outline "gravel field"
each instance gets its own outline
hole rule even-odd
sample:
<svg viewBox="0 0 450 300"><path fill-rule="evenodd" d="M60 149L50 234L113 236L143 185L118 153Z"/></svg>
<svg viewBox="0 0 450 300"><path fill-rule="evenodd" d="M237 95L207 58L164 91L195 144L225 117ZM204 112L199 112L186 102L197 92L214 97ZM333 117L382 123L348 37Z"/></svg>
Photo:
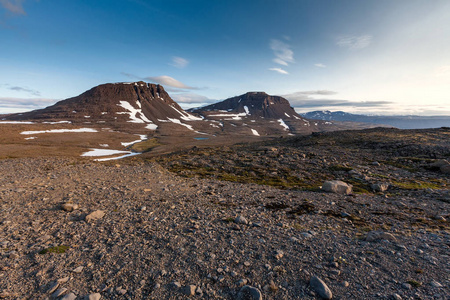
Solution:
<svg viewBox="0 0 450 300"><path fill-rule="evenodd" d="M449 187L448 175L435 170L422 169L414 173L407 173L390 165L376 166L366 161L351 169L324 171L324 179L345 179L361 175L364 166L381 172L386 167L386 180L392 184L392 176L399 175L404 180L434 180L437 186L430 188L401 189L399 185L382 192L340 194L311 189L304 190L287 185L283 187L220 180L216 173L198 175L178 170L183 177L168 171L175 158L168 156L157 159L131 158L113 162L102 163L70 158L25 158L0 160L0 299L174 299L310 299L327 298L340 299L449 299L450 274ZM217 153L208 157L207 162L224 160ZM321 153L316 149L317 168L325 169L319 162ZM366 182L371 183L371 174L366 172ZM437 156L426 163L439 162ZM274 160L279 161L284 157L274 156Z"/></svg>

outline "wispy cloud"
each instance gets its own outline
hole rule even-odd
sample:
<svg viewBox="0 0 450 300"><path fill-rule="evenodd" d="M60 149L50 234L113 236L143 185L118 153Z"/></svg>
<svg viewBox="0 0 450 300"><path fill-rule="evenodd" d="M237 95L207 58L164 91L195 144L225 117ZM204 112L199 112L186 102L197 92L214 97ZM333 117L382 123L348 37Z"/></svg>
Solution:
<svg viewBox="0 0 450 300"><path fill-rule="evenodd" d="M313 65L319 68L326 68L326 65L325 65L321 63L317 63Z"/></svg>
<svg viewBox="0 0 450 300"><path fill-rule="evenodd" d="M218 101L214 99L210 99L205 96L194 93L181 93L173 95L173 99L179 103L190 104L200 104L213 103Z"/></svg>
<svg viewBox="0 0 450 300"><path fill-rule="evenodd" d="M185 68L189 63L190 62L186 59L181 57L174 56L173 58L172 56L172 63L169 64L171 65L178 68Z"/></svg>
<svg viewBox="0 0 450 300"><path fill-rule="evenodd" d="M190 89L190 90L194 89L198 89L199 88L192 87L185 84L169 76L165 75L161 76L151 77L145 77L144 79L149 81L163 85L180 89Z"/></svg>
<svg viewBox="0 0 450 300"><path fill-rule="evenodd" d="M0 87L4 87L7 89L19 92L24 92L29 94L33 96L40 97L41 95L39 91L31 89L27 87L13 86L9 84L0 84Z"/></svg>
<svg viewBox="0 0 450 300"><path fill-rule="evenodd" d="M10 12L14 14L19 14L26 15L26 13L23 7L23 4L24 0L0 0L0 5L5 9Z"/></svg>
<svg viewBox="0 0 450 300"><path fill-rule="evenodd" d="M286 43L282 41L276 39L272 39L270 42L270 48L273 50L275 57L273 60L275 63L280 64L286 66L290 63L294 63L294 59L293 57L294 53L290 48L292 47Z"/></svg>
<svg viewBox="0 0 450 300"><path fill-rule="evenodd" d="M9 87L10 90L12 90L20 92L25 92L37 97L41 96L40 92L35 90L23 87L15 86Z"/></svg>
<svg viewBox="0 0 450 300"><path fill-rule="evenodd" d="M373 37L374 36L368 35L354 36L346 35L345 36L341 36L337 38L336 44L342 48L346 48L350 50L359 50L367 47L372 43Z"/></svg>
<svg viewBox="0 0 450 300"><path fill-rule="evenodd" d="M187 90L194 90L207 89L206 87L202 88L194 87L189 86L171 77L166 75L158 76L153 76L143 77L128 73L124 72L121 72L121 74L132 79L137 80L142 80L151 82L163 85L164 87L167 91L176 92L184 92Z"/></svg>
<svg viewBox="0 0 450 300"><path fill-rule="evenodd" d="M285 75L289 74L287 71L281 68L269 68L269 70L277 72L281 74L287 74Z"/></svg>

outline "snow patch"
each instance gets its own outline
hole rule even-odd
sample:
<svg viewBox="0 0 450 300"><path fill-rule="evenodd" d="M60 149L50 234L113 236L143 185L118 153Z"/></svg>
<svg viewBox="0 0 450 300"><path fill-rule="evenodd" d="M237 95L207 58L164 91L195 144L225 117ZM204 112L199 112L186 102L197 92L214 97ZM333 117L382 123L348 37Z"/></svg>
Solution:
<svg viewBox="0 0 450 300"><path fill-rule="evenodd" d="M251 115L250 114L249 110L247 106L244 106L244 109L247 115Z"/></svg>
<svg viewBox="0 0 450 300"><path fill-rule="evenodd" d="M288 117L290 118L290 114L289 116L286 112L284 114Z"/></svg>
<svg viewBox="0 0 450 300"><path fill-rule="evenodd" d="M184 126L190 130L194 130L191 125L185 124L180 121L180 120L172 118L168 118L171 122Z"/></svg>
<svg viewBox="0 0 450 300"><path fill-rule="evenodd" d="M131 153L116 157L107 158L93 159L96 161L103 161L116 160L124 158L134 156L142 154L138 152L135 153Z"/></svg>
<svg viewBox="0 0 450 300"><path fill-rule="evenodd" d="M242 120L242 117L248 115L245 113L240 113L236 114L221 114L209 115L209 117L226 117L229 118L224 120Z"/></svg>
<svg viewBox="0 0 450 300"><path fill-rule="evenodd" d="M147 124L145 128L151 130L155 130L159 127L155 124Z"/></svg>
<svg viewBox="0 0 450 300"><path fill-rule="evenodd" d="M24 131L19 134L28 135L44 133L81 133L85 132L88 133L99 132L95 129L91 128L81 128L77 129L57 129L38 131Z"/></svg>
<svg viewBox="0 0 450 300"><path fill-rule="evenodd" d="M257 136L261 136L260 135L255 129L251 129L251 130L253 134L253 135Z"/></svg>
<svg viewBox="0 0 450 300"><path fill-rule="evenodd" d="M42 122L45 124L70 124L73 122L69 121L57 121L53 122Z"/></svg>
<svg viewBox="0 0 450 300"><path fill-rule="evenodd" d="M283 119L278 119L280 120L277 120L280 124L283 128L284 127L285 130L289 130L289 126L285 123Z"/></svg>
<svg viewBox="0 0 450 300"><path fill-rule="evenodd" d="M34 122L22 121L0 121L0 124L35 124Z"/></svg>
<svg viewBox="0 0 450 300"><path fill-rule="evenodd" d="M152 121L150 120L145 116L140 108L138 109L134 108L129 102L125 101L120 101L120 104L116 104L119 106L129 111L127 112L119 112L116 114L129 114L130 119L131 120L127 122L136 123L152 123Z"/></svg>
<svg viewBox="0 0 450 300"><path fill-rule="evenodd" d="M106 149L100 149L92 148L91 150L80 155L83 156L92 157L107 156L120 154L127 153L129 154L133 152L129 151L116 150Z"/></svg>
<svg viewBox="0 0 450 300"><path fill-rule="evenodd" d="M140 139L138 140L137 140L130 142L121 142L121 144L125 147L129 146L134 144L145 140L146 138L147 140L147 135L139 135Z"/></svg>
<svg viewBox="0 0 450 300"><path fill-rule="evenodd" d="M37 138L35 137L27 137L29 138L25 138L25 140L32 140Z"/></svg>
<svg viewBox="0 0 450 300"><path fill-rule="evenodd" d="M181 115L181 119L185 120L186 121L200 121L204 119L197 117L194 117L196 116L190 114L186 112L183 112L179 110L173 106L171 104L171 107Z"/></svg>

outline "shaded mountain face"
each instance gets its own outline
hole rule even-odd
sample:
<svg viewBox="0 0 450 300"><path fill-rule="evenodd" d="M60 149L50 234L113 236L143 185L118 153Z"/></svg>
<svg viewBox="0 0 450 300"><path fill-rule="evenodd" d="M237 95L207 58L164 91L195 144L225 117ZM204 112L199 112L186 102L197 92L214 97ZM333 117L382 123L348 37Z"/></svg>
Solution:
<svg viewBox="0 0 450 300"><path fill-rule="evenodd" d="M288 118L301 119L301 118L290 105L289 101L279 96L271 96L263 92L249 92L243 95L230 98L218 103L194 110L194 111L212 116L214 114L206 112L217 111L222 111L228 113L241 114L246 116L249 118L258 118L260 117L273 119Z"/></svg>
<svg viewBox="0 0 450 300"><path fill-rule="evenodd" d="M26 120L65 119L73 122L82 121L106 121L138 123L147 124L148 129L157 128L152 124L171 119L184 120L200 120L186 112L175 102L170 97L161 85L152 84L140 81L132 83L123 83L105 84L97 86L85 92L78 96L64 100L46 108L21 114L14 114L7 117L8 120Z"/></svg>
<svg viewBox="0 0 450 300"><path fill-rule="evenodd" d="M258 136L261 135L280 135L307 134L320 130L318 124L324 122L311 122L297 114L290 104L288 100L278 96L272 96L262 92L249 92L245 94L227 99L221 102L191 110L196 113L201 115L205 120L219 122L222 130L223 131L233 132L233 134L250 134Z"/></svg>

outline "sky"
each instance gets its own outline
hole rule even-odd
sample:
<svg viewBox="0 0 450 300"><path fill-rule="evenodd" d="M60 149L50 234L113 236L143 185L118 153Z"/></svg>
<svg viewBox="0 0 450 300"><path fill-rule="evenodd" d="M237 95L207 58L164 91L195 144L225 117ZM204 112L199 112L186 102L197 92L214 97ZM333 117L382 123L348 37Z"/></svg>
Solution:
<svg viewBox="0 0 450 300"><path fill-rule="evenodd" d="M298 112L325 110L381 115L450 115L450 0L228 0L224 1L200 0L64 0L0 0L0 114L26 111L46 107L60 100L76 96L101 83L143 81L161 84L183 108L203 106L251 91L263 91L269 94L285 97Z"/></svg>

